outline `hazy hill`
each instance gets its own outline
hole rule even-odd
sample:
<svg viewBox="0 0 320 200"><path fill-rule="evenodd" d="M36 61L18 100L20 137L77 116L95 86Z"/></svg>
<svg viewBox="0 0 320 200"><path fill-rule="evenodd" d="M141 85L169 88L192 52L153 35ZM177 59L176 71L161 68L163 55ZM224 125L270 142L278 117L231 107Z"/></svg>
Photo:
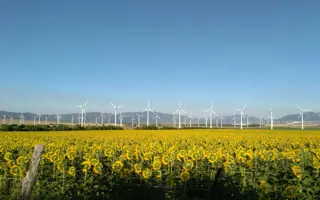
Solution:
<svg viewBox="0 0 320 200"><path fill-rule="evenodd" d="M4 114L6 117L6 123L10 123L10 117L12 116L15 122L19 121L21 113L9 112L4 111L0 111L0 124L2 124ZM123 112L123 124L132 124L132 117L134 117L134 124L137 124L138 121L136 112ZM65 123L71 123L72 115L74 118L74 123L78 122L79 113L71 113L69 114L60 114L61 117L60 122ZM161 118L158 121L159 124L172 124L172 114L162 113L159 112L158 115ZM98 123L101 123L100 113L96 112L88 112L86 115L86 122L95 123L97 116L98 118ZM23 113L25 121L33 121L36 116L36 123L38 123L38 117L35 113L27 113ZM56 115L50 114L42 114L41 121L43 124L45 120L45 116L47 116L49 122L56 122ZM114 123L114 114L110 113L105 113L106 118L103 119L104 123L108 123L110 117L110 123ZM229 124L233 123L233 116L223 116L224 120L224 123L229 123ZM147 114L145 113L141 113L140 122L142 124L146 124ZM259 123L259 119L255 117L249 117L249 123ZM150 124L155 124L154 114L150 112ZM192 121L193 124L197 124L198 120L195 115ZM201 124L205 124L205 120L203 117L199 120ZM181 116L181 123L184 123L184 118L187 116ZM238 119L238 124L240 121L240 115L235 115ZM119 114L117 114L117 123L120 122L119 118ZM213 124L215 124L215 119L213 119ZM246 118L243 122L246 123ZM209 123L209 116L208 118L208 125ZM188 122L189 124L189 119ZM220 119L219 122L220 124Z"/></svg>

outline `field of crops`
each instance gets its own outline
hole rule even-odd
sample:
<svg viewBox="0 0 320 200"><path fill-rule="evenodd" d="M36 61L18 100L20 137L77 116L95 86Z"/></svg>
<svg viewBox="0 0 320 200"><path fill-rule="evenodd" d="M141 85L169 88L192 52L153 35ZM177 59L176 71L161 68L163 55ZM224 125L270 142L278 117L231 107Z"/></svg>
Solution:
<svg viewBox="0 0 320 200"><path fill-rule="evenodd" d="M0 199L18 199L21 189L21 179L25 175L32 152L36 144L45 144L45 151L40 164L36 182L33 189L32 197L38 199L235 199L303 199L320 199L320 180L319 176L320 162L320 131L279 131L257 130L159 130L155 131L129 130L126 131L98 131L56 132L0 133Z"/></svg>

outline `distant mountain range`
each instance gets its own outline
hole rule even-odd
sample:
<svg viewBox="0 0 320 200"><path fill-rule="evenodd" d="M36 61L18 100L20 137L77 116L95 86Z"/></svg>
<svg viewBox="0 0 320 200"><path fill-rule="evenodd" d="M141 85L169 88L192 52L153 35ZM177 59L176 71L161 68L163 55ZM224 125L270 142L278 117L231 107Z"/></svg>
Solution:
<svg viewBox="0 0 320 200"><path fill-rule="evenodd" d="M10 123L11 116L13 120L16 124L18 119L19 122L21 113L9 112L4 111L0 111L0 124L4 123L3 122L3 115L7 116L6 117L6 123ZM134 124L137 124L137 116L136 112L123 112L123 124L132 124L132 116L134 119ZM98 116L98 123L101 124L101 113L95 112L87 112L86 115L86 123L95 123ZM74 123L77 123L79 115L78 113L73 113L69 114L60 114L61 117L60 122L63 123L71 123L72 115L74 118ZM158 121L159 124L172 124L173 122L172 118L173 118L172 114L162 113L157 113L160 118ZM304 115L304 121L320 121L320 113L310 112L306 112ZM299 121L299 114L290 114L275 120L286 121ZM36 113L23 113L24 119L26 121L32 121L36 118L36 123L38 123L38 117ZM51 115L43 114L40 118L43 124L47 115L48 119L48 122L56 122L56 115L50 114ZM104 123L114 123L114 114L110 113L105 113L105 118L103 119ZM233 124L233 116L223 116L224 120L224 123L229 124ZM143 112L140 118L140 124L146 124L147 114ZM259 123L259 118L249 116L249 123ZM150 112L150 124L155 124L154 114ZM198 120L195 116L191 123L197 124ZM202 118L200 120L200 124L204 124L206 119ZM188 117L183 115L181 118L182 123L184 123L184 118ZM237 120L239 124L240 115L236 115ZM119 118L119 114L117 114L117 123L120 122ZM246 119L244 119L243 123L246 123ZM209 125L209 118L208 123Z"/></svg>

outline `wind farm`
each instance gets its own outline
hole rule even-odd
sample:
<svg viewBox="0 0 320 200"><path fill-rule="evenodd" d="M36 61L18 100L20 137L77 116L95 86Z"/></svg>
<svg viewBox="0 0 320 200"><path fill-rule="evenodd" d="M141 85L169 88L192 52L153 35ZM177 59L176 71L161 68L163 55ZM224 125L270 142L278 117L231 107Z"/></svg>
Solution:
<svg viewBox="0 0 320 200"><path fill-rule="evenodd" d="M320 94L316 92L319 87L320 61L320 27L320 1L255 1L251 0L235 1L149 1L145 0L123 1L2 1L0 5L1 26L0 33L0 66L1 70L0 103L0 200L60 199L65 200L89 199L104 200L217 200L320 199Z"/></svg>
<svg viewBox="0 0 320 200"><path fill-rule="evenodd" d="M316 129L320 124L320 117L317 119L318 114L315 114L312 119L305 120L304 114L311 113L311 109L301 109L297 103L296 105L300 110L300 111L295 120L287 120L286 116L276 119L272 109L270 109L270 113L266 117L260 116L253 116L245 115L244 111L247 106L247 104L240 108L234 110L239 112L238 116L235 111L231 116L232 109L229 110L230 115L224 117L221 110L219 117L214 110L214 104L212 101L210 108L204 111L202 116L193 117L193 112L198 110L192 110L188 112L183 109L180 99L178 102L178 109L171 114L158 111L156 112L150 108L150 99L147 102L147 108L141 111L133 112L126 112L123 109L123 105L117 106L112 103L109 103L115 112L111 113L101 112L87 112L86 109L88 105L90 109L90 105L87 100L82 106L77 105L75 106L81 108L79 113L62 114L56 113L36 113L34 114L28 113L28 117L22 112L21 114L4 111L0 111L0 115L2 112L2 122L0 125L20 124L19 125L27 124L25 125L61 125L87 127L100 126L117 126L126 129L133 129L138 127L153 126L161 128L162 127L170 127L179 129L184 128L200 128L215 129L219 128L232 129L238 129L243 130L244 128L267 129L273 130L274 128L278 129L285 128L291 128L304 130L306 128ZM10 120L5 120L8 115ZM185 123L181 122L184 117ZM101 109L106 110L107 106ZM201 110L197 111L201 113Z"/></svg>

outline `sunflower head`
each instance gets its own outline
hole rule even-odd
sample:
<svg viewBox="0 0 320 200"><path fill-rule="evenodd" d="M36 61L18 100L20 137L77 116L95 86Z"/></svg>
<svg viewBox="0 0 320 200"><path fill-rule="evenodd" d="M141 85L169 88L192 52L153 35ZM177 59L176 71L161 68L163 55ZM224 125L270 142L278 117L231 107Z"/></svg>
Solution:
<svg viewBox="0 0 320 200"><path fill-rule="evenodd" d="M120 172L123 166L123 165L122 161L118 160L120 161L116 161L112 166L113 171Z"/></svg>
<svg viewBox="0 0 320 200"><path fill-rule="evenodd" d="M12 159L12 154L9 152L7 152L4 157L5 160L8 161Z"/></svg>
<svg viewBox="0 0 320 200"><path fill-rule="evenodd" d="M156 179L159 179L157 180L162 179L162 171L160 170L155 170L154 172Z"/></svg>
<svg viewBox="0 0 320 200"><path fill-rule="evenodd" d="M152 175L152 171L151 170L147 168L148 169L143 170L142 173L142 177L145 179L149 179Z"/></svg>
<svg viewBox="0 0 320 200"><path fill-rule="evenodd" d="M142 165L138 163L134 164L134 167L135 173L139 174L140 172L141 174L142 169Z"/></svg>
<svg viewBox="0 0 320 200"><path fill-rule="evenodd" d="M120 177L123 178L129 178L131 174L131 170L128 168L124 168L121 172L121 173Z"/></svg>
<svg viewBox="0 0 320 200"><path fill-rule="evenodd" d="M183 169L186 171L188 171L192 170L193 166L194 168L194 163L190 160L188 160L183 163Z"/></svg>
<svg viewBox="0 0 320 200"><path fill-rule="evenodd" d="M296 186L290 186L286 187L283 193L283 195L287 198L295 198L297 196L298 192L298 187Z"/></svg>
<svg viewBox="0 0 320 200"><path fill-rule="evenodd" d="M75 170L76 172L75 166L74 168L73 166L69 168L68 173L70 176L75 176Z"/></svg>
<svg viewBox="0 0 320 200"><path fill-rule="evenodd" d="M94 166L93 170L95 174L100 174L102 170L102 166L103 167L101 163L99 162L97 162Z"/></svg>
<svg viewBox="0 0 320 200"><path fill-rule="evenodd" d="M25 157L23 156L19 156L16 160L17 165L22 166L25 164Z"/></svg>
<svg viewBox="0 0 320 200"><path fill-rule="evenodd" d="M113 150L109 148L106 148L104 151L104 155L107 157L112 157L113 155Z"/></svg>
<svg viewBox="0 0 320 200"><path fill-rule="evenodd" d="M189 180L190 178L190 173L186 171L185 171L181 173L180 176L181 180L184 182Z"/></svg>
<svg viewBox="0 0 320 200"><path fill-rule="evenodd" d="M91 162L88 160L86 161L85 161L81 164L83 165L83 169L86 169L87 171L90 170L91 166Z"/></svg>
<svg viewBox="0 0 320 200"><path fill-rule="evenodd" d="M158 161L154 161L152 165L152 167L154 170L158 170L161 169L161 162Z"/></svg>
<svg viewBox="0 0 320 200"><path fill-rule="evenodd" d="M11 174L16 177L21 175L22 170L21 169L19 166L15 165L13 165L10 169L10 174Z"/></svg>

